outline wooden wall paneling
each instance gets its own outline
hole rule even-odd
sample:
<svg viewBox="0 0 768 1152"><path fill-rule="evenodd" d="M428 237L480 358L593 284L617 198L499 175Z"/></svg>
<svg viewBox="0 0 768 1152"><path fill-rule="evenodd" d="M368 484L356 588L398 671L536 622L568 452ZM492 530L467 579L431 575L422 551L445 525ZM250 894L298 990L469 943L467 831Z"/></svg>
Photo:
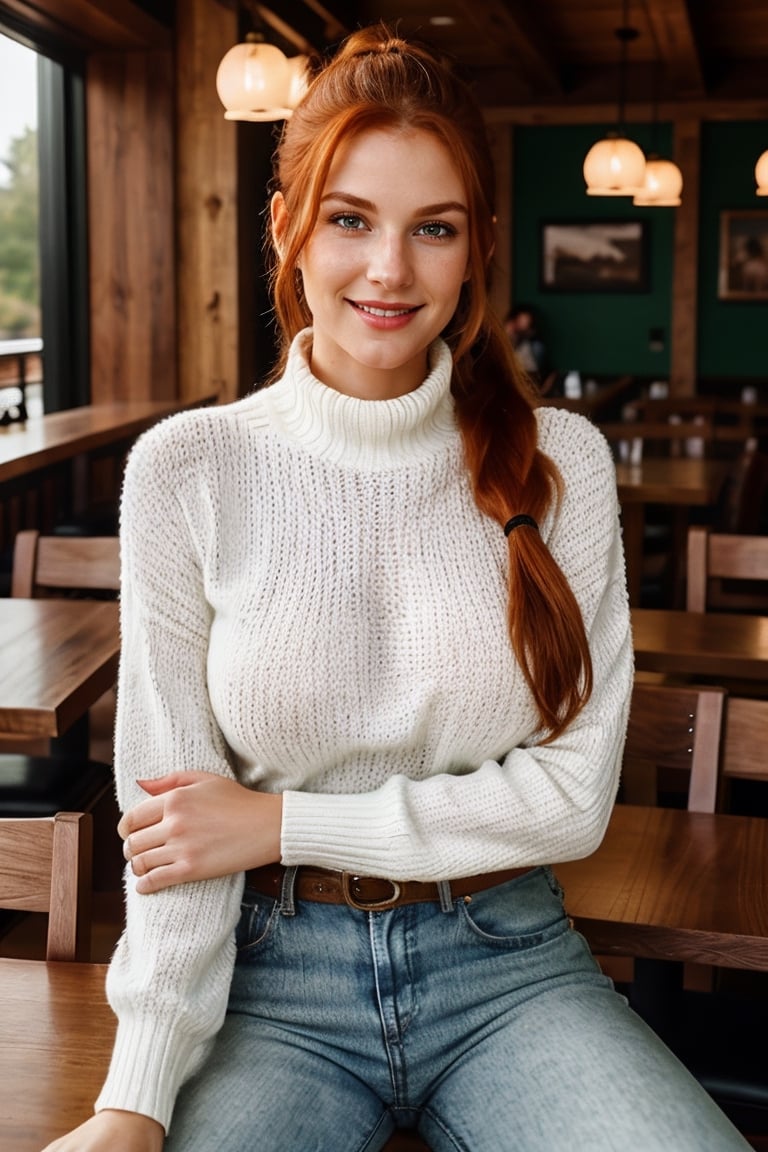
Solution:
<svg viewBox="0 0 768 1152"><path fill-rule="evenodd" d="M237 204L238 188L236 123L226 121L215 87L216 70L224 53L239 41L236 12L228 10L213 0L187 0L183 19L177 22L178 360L180 396L185 399L217 392L221 399L232 400L239 394L239 325Z"/></svg>
<svg viewBox="0 0 768 1152"><path fill-rule="evenodd" d="M675 159L683 175L682 204L675 210L674 252L671 327L670 390L672 395L685 396L693 395L696 390L697 368L699 215L700 153L701 121L697 118L676 121L675 126Z"/></svg>
<svg viewBox="0 0 768 1152"><path fill-rule="evenodd" d="M91 333L91 397L93 402L147 398L163 399L176 397L176 265L174 220L173 59L171 51L127 52L96 52L88 58L87 87Z"/></svg>

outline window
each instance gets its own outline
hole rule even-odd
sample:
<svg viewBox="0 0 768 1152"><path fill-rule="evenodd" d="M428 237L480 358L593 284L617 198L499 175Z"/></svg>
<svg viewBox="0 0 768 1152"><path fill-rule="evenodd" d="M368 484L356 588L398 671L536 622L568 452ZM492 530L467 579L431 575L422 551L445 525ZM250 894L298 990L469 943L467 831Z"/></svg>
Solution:
<svg viewBox="0 0 768 1152"><path fill-rule="evenodd" d="M23 415L25 395L17 385L26 380L36 392L25 397L31 411L35 402L40 406L41 356L41 325L38 222L39 218L37 123L37 56L33 51L4 36L0 36L0 422Z"/></svg>
<svg viewBox="0 0 768 1152"><path fill-rule="evenodd" d="M28 29L0 25L0 340L42 340L42 388L30 388L31 408L40 392L39 406L51 412L87 402L89 398L88 367L87 235L85 188L84 94L81 62L51 44L36 43ZM27 380L41 377L32 351L27 360Z"/></svg>

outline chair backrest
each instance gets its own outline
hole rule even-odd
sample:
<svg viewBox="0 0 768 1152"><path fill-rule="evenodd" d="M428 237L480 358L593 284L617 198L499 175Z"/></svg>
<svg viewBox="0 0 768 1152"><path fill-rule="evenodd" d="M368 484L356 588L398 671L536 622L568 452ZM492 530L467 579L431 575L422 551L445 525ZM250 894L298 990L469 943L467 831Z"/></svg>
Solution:
<svg viewBox="0 0 768 1152"><path fill-rule="evenodd" d="M46 960L88 960L90 951L90 897L92 885L92 819L90 814L66 812L49 818L17 818L0 819L0 908L48 914Z"/></svg>
<svg viewBox="0 0 768 1152"><path fill-rule="evenodd" d="M768 761L765 756L768 745L768 699L751 699L729 695L726 707L721 771L724 780L736 778L763 781L768 781Z"/></svg>
<svg viewBox="0 0 768 1152"><path fill-rule="evenodd" d="M706 612L708 607L725 608L738 608L751 611L768 610L768 536L714 533L705 527L689 527L687 550L686 609L693 612ZM744 582L744 592L722 584L723 580Z"/></svg>
<svg viewBox="0 0 768 1152"><path fill-rule="evenodd" d="M633 689L622 773L620 800L629 803L656 805L668 785L671 792L679 790L682 780L689 811L714 812L717 800L720 749L725 691L720 688L647 683L637 680Z"/></svg>
<svg viewBox="0 0 768 1152"><path fill-rule="evenodd" d="M749 403L737 398L725 399L721 397L696 395L692 396L669 396L665 398L648 398L633 400L632 405L637 418L649 421L667 421L671 419L686 421L702 417L711 422L717 432L723 439L746 440L764 433L768 416L768 410L764 404Z"/></svg>
<svg viewBox="0 0 768 1152"><path fill-rule="evenodd" d="M652 421L642 420L614 422L601 422L597 425L608 441L613 444L629 443L642 440L644 454L665 455L683 455L688 454L711 455L714 442L720 440L709 417L701 417L701 423L695 423L691 420L678 423L660 420Z"/></svg>
<svg viewBox="0 0 768 1152"><path fill-rule="evenodd" d="M117 536L86 537L68 536L43 536L35 530L23 530L15 537L11 587L11 596L31 598L64 589L88 592L103 591L118 592L120 577L119 541Z"/></svg>

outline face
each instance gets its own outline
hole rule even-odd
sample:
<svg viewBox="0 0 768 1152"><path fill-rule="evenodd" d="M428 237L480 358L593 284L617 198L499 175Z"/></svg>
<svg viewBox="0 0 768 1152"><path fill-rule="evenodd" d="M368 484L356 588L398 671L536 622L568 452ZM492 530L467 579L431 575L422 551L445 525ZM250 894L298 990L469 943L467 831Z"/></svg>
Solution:
<svg viewBox="0 0 768 1152"><path fill-rule="evenodd" d="M511 333L523 335L531 331L533 327L533 319L531 313L523 312L510 320L508 324L508 328Z"/></svg>
<svg viewBox="0 0 768 1152"><path fill-rule="evenodd" d="M426 130L366 130L338 152L323 192L318 220L300 259L305 295L313 320L312 369L317 378L342 393L369 399L388 399L417 389L427 375L427 349L454 315L463 281L468 277L469 248L467 198L459 175L445 146ZM273 202L273 226L278 247L287 222L284 203L279 193Z"/></svg>

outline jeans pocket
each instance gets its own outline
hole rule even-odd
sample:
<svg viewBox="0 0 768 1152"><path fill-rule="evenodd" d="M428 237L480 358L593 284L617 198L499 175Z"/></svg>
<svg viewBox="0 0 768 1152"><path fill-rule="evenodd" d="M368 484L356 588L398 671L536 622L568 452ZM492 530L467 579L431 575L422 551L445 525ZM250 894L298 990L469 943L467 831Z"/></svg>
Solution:
<svg viewBox="0 0 768 1152"><path fill-rule="evenodd" d="M275 899L246 888L241 904L241 914L236 929L235 938L238 960L254 955L266 942L272 934L279 917L279 902Z"/></svg>
<svg viewBox="0 0 768 1152"><path fill-rule="evenodd" d="M474 937L491 946L523 951L538 946L556 938L569 929L569 923L563 907L562 892L555 876L548 867L540 867L522 877L472 895L470 899L460 902L459 907L467 926L472 932Z"/></svg>

